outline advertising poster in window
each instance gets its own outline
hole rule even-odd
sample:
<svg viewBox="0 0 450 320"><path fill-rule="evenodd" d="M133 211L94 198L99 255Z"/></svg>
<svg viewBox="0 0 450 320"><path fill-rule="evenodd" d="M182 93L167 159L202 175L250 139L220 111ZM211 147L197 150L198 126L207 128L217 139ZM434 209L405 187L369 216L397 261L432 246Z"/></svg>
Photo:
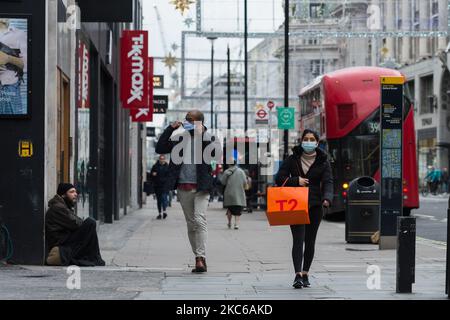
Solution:
<svg viewBox="0 0 450 320"><path fill-rule="evenodd" d="M9 118L26 117L30 114L29 105L29 87L28 74L29 68L28 64L29 42L28 33L29 22L29 17L10 16L0 15L0 118Z"/></svg>
<svg viewBox="0 0 450 320"><path fill-rule="evenodd" d="M91 89L91 73L90 48L89 43L82 32L77 32L77 41L78 45L77 58L77 147L76 187L78 192L77 215L84 218L90 216L90 192L88 182L90 169L90 117L91 99L90 101Z"/></svg>

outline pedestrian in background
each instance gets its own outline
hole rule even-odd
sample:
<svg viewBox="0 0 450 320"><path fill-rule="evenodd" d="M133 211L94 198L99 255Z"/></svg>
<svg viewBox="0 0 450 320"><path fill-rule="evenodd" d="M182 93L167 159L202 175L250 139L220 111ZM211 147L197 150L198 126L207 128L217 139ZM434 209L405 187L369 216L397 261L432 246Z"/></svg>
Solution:
<svg viewBox="0 0 450 320"><path fill-rule="evenodd" d="M441 170L438 169L433 166L432 165L430 172L426 175L425 180L429 182L430 186L430 190L433 195L436 195L439 188L439 185L441 182L442 175Z"/></svg>
<svg viewBox="0 0 450 320"><path fill-rule="evenodd" d="M251 196L252 183L252 179L248 170L249 169L244 169L244 170L246 176L247 184L245 189L246 199L246 205L247 211L248 213L252 213Z"/></svg>
<svg viewBox="0 0 450 320"><path fill-rule="evenodd" d="M158 214L157 219L167 219L167 211L169 192L168 180L169 172L169 166L166 160L164 155L160 155L159 159L151 169L151 177L153 184L157 202Z"/></svg>
<svg viewBox="0 0 450 320"><path fill-rule="evenodd" d="M210 197L209 202L213 202L217 194L218 196L218 189L220 182L218 178L219 169L219 165L215 164L213 165L212 166L213 185L213 186L210 191Z"/></svg>
<svg viewBox="0 0 450 320"><path fill-rule="evenodd" d="M294 288L310 287L310 284L308 275L314 256L316 236L323 216L323 208L330 207L333 197L333 180L331 168L326 152L318 147L319 135L315 132L306 128L302 135L301 144L293 148L293 155L289 156L281 165L275 179L278 186L284 185L290 187L309 187L308 205L310 224L304 225L290 225L293 238L292 258L296 275L293 284Z"/></svg>
<svg viewBox="0 0 450 320"><path fill-rule="evenodd" d="M209 190L213 187L212 166L203 158L198 160L195 150L196 143L194 140L200 135L201 156L205 154L205 148L211 149L211 156L215 157L215 150L221 145L209 145L216 144L215 139L212 135L207 132L207 128L204 125L204 114L196 109L187 113L185 120L183 122L177 121L168 126L162 134L156 145L156 152L160 154L166 154L171 153L173 149L181 143L183 147L172 155L170 161L169 179L170 190L177 189L177 198L180 202L186 220L189 240L195 257L195 267L192 272L199 273L207 271L206 256L207 228L206 212L208 207ZM173 132L182 126L185 131L172 137ZM174 164L174 157L182 157Z"/></svg>
<svg viewBox="0 0 450 320"><path fill-rule="evenodd" d="M231 229L232 215L235 219L234 229L239 229L239 223L243 208L246 206L246 197L245 190L247 186L247 179L245 173L242 169L237 166L236 160L233 159L233 164L224 173L221 178L221 182L224 187L224 207L227 208L228 228Z"/></svg>
<svg viewBox="0 0 450 320"><path fill-rule="evenodd" d="M448 170L447 168L443 168L442 172L441 183L441 192L444 193L448 193L449 191L449 175Z"/></svg>

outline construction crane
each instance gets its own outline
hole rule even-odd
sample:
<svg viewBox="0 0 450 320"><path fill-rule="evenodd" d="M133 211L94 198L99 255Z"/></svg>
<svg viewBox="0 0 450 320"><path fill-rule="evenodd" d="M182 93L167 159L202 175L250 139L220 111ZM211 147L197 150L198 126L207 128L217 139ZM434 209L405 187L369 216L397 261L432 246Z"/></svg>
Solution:
<svg viewBox="0 0 450 320"><path fill-rule="evenodd" d="M238 45L234 48L231 50L233 51L237 48L239 48L238 59L241 61L244 48L244 40L242 39L240 39L240 44ZM232 71L233 75L237 73L238 66L240 68L239 72L242 72L242 65L238 60L235 65ZM249 28L252 21L252 19L249 19L247 26L247 28Z"/></svg>
<svg viewBox="0 0 450 320"><path fill-rule="evenodd" d="M154 5L154 9L156 13L159 29L163 45L164 52L164 56L166 56L167 57L169 52L168 52L166 39L162 21L157 5Z"/></svg>
<svg viewBox="0 0 450 320"><path fill-rule="evenodd" d="M164 63L165 63L168 68L169 66L170 74L172 71L172 67L176 68L175 63L176 65L176 58L172 56L171 52L169 52L165 35L165 32L162 21L157 5L154 5L154 9L156 14L160 33L161 38L164 52ZM178 76L176 72L175 70L175 72L171 74L171 75L172 79L171 87L175 86L178 87Z"/></svg>

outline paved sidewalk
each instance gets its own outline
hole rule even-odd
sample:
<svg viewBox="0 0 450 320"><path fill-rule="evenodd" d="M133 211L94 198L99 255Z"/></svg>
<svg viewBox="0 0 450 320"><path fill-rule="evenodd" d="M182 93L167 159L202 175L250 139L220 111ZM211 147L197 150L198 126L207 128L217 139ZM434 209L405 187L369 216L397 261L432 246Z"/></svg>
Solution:
<svg viewBox="0 0 450 320"><path fill-rule="evenodd" d="M296 290L291 287L294 275L291 258L292 238L288 227L269 227L264 212L243 213L239 230L229 230L226 225L226 217L221 203L211 203L208 214L209 238L207 252L208 273L199 275L191 273L194 261L188 241L186 226L179 204L175 200L166 220L156 220L155 202L149 198L149 205L144 209L131 214L111 225L101 225L99 235L103 258L107 261L107 267L91 268L81 268L81 290L70 290L66 288L67 275L65 268L30 266L0 267L0 299L168 299L172 300L259 299L287 300L300 299L445 299L445 261L446 247L441 243L418 239L416 250L416 282L413 286L413 294L395 294L396 250L380 251L376 245L346 244L344 240L344 223L323 222L319 230L315 259L312 266L310 280L313 287ZM379 266L381 273L381 289L369 290L366 283L369 276L366 269L371 265Z"/></svg>

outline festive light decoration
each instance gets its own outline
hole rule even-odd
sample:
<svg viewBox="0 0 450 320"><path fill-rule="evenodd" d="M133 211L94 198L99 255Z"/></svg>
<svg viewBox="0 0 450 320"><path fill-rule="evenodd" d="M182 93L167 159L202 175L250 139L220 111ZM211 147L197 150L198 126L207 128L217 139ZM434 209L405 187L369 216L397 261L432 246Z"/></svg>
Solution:
<svg viewBox="0 0 450 320"><path fill-rule="evenodd" d="M176 57L172 56L172 53L168 53L170 54L163 59L165 66L171 69L175 66L178 61L177 61Z"/></svg>
<svg viewBox="0 0 450 320"><path fill-rule="evenodd" d="M175 4L175 9L180 11L183 16L184 14L185 11L190 9L190 5L196 2L193 0L171 0L171 2L174 6Z"/></svg>
<svg viewBox="0 0 450 320"><path fill-rule="evenodd" d="M410 38L425 37L448 37L450 32L444 31L331 31L310 30L306 31L294 31L289 33L293 38L297 37L302 38L370 38L377 39L390 37L395 38L412 37ZM205 38L209 37L228 38L237 38L241 39L245 36L243 32L206 32L201 30L199 31L182 31L181 48L181 76L181 85L180 89L183 99L197 98L202 99L201 97L191 97L186 94L186 82L185 78L186 72L186 54L187 38L194 37L200 37ZM284 31L277 31L275 32L249 32L247 37L256 39L275 38L284 38ZM201 13L200 8L197 8L198 14L197 28L201 27ZM272 100L276 100L280 97L269 97ZM266 99L267 97L260 97L259 99ZM209 99L209 97L205 97L204 99ZM197 5L199 4L200 0L198 0ZM450 29L450 21L449 23L449 31Z"/></svg>
<svg viewBox="0 0 450 320"><path fill-rule="evenodd" d="M189 29L190 27L194 22L195 21L191 18L186 18L184 21L184 23Z"/></svg>

